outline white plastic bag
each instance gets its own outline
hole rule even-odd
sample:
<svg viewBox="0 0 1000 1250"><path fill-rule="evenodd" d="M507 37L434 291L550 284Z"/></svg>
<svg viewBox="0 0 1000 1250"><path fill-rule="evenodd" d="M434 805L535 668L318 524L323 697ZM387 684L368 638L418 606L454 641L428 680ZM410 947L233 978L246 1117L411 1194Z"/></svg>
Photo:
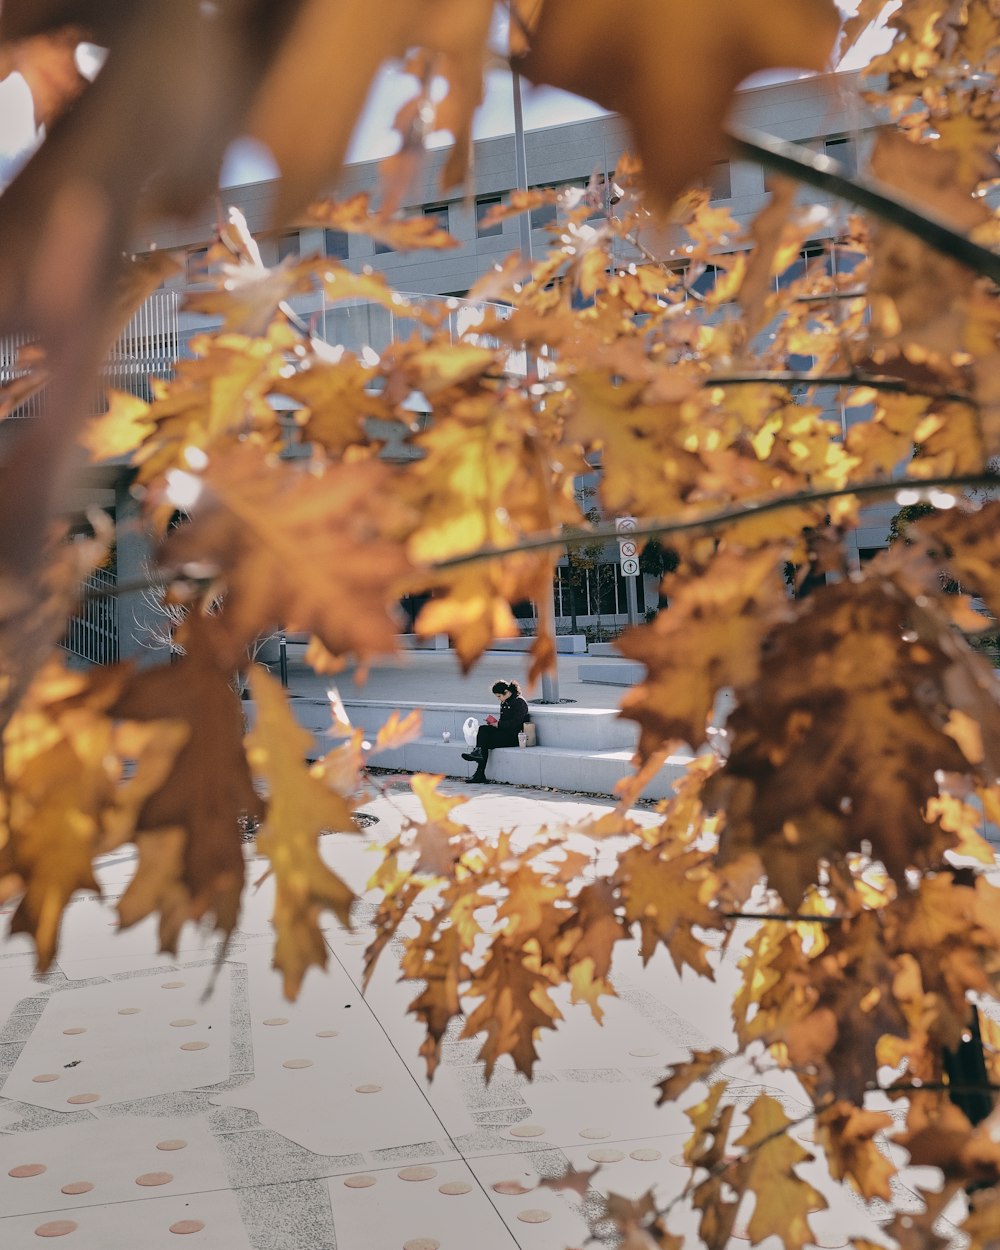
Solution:
<svg viewBox="0 0 1000 1250"><path fill-rule="evenodd" d="M479 722L477 718L470 716L465 721L463 725L463 733L466 743L470 747L475 746L479 727Z"/></svg>

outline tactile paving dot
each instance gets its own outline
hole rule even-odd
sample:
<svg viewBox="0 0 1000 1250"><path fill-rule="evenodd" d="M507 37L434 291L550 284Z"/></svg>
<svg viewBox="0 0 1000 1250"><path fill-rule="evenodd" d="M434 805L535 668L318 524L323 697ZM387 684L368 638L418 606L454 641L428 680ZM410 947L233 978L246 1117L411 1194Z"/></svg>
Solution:
<svg viewBox="0 0 1000 1250"><path fill-rule="evenodd" d="M383 1088L381 1085L372 1083L366 1083L355 1087L355 1092L363 1094L374 1094L380 1092Z"/></svg>
<svg viewBox="0 0 1000 1250"><path fill-rule="evenodd" d="M169 981L161 984L161 988L170 990L177 989L184 987L185 982L181 981Z"/></svg>
<svg viewBox="0 0 1000 1250"><path fill-rule="evenodd" d="M44 1238L52 1238L64 1236L70 1234L76 1230L78 1226L73 1220L59 1220L43 1223L34 1230L36 1236Z"/></svg>
<svg viewBox="0 0 1000 1250"><path fill-rule="evenodd" d="M60 1079L58 1074L45 1073L47 1074L39 1074L31 1078L34 1083L48 1083L56 1081Z"/></svg>
<svg viewBox="0 0 1000 1250"><path fill-rule="evenodd" d="M156 1150L167 1152L177 1151L186 1148L187 1142L182 1139L167 1139L157 1143Z"/></svg>
<svg viewBox="0 0 1000 1250"><path fill-rule="evenodd" d="M437 1170L431 1166L422 1165L404 1168L397 1173L398 1178L407 1181L423 1181L432 1179L437 1176Z"/></svg>
<svg viewBox="0 0 1000 1250"><path fill-rule="evenodd" d="M625 1158L625 1153L617 1149L605 1148L599 1148L588 1151L588 1158L592 1161L599 1163L611 1163L620 1161Z"/></svg>
<svg viewBox="0 0 1000 1250"><path fill-rule="evenodd" d="M543 1135L546 1131L543 1126L528 1123L515 1125L510 1130L510 1135L521 1138L533 1138Z"/></svg>
<svg viewBox="0 0 1000 1250"><path fill-rule="evenodd" d="M338 1031L334 1030L324 1030L316 1033L315 1036L318 1038L333 1038L339 1035Z"/></svg>
<svg viewBox="0 0 1000 1250"><path fill-rule="evenodd" d="M551 1214L547 1211L543 1209L528 1209L518 1213L517 1217L519 1221L531 1224L537 1224L546 1222L551 1218Z"/></svg>
<svg viewBox="0 0 1000 1250"><path fill-rule="evenodd" d="M144 1187L156 1187L168 1184L174 1180L173 1174L166 1172L149 1172L136 1177L135 1183L139 1186Z"/></svg>
<svg viewBox="0 0 1000 1250"><path fill-rule="evenodd" d="M658 1161L662 1156L659 1150L651 1148L641 1148L630 1153L630 1158L637 1161Z"/></svg>
<svg viewBox="0 0 1000 1250"><path fill-rule="evenodd" d="M374 1176L366 1174L358 1174L347 1177L344 1181L345 1186L351 1188L366 1188L375 1185L377 1178Z"/></svg>
<svg viewBox="0 0 1000 1250"><path fill-rule="evenodd" d="M533 1187L525 1184L524 1182L518 1179L509 1179L496 1182L492 1186L493 1191L499 1194L507 1196L517 1196L522 1195L531 1191Z"/></svg>
<svg viewBox="0 0 1000 1250"><path fill-rule="evenodd" d="M263 1025L271 1027L276 1027L286 1025L289 1023L288 1018L282 1017L271 1017L263 1020Z"/></svg>
<svg viewBox="0 0 1000 1250"><path fill-rule="evenodd" d="M184 1028L193 1026L198 1022L193 1018L181 1018L170 1021L170 1027L177 1028Z"/></svg>
<svg viewBox="0 0 1000 1250"><path fill-rule="evenodd" d="M655 1048L641 1047L628 1050L629 1056L643 1058L650 1058L655 1056L659 1053Z"/></svg>
<svg viewBox="0 0 1000 1250"><path fill-rule="evenodd" d="M283 1061L282 1067L286 1069L297 1070L310 1068L313 1064L313 1060L302 1058L294 1058Z"/></svg>
<svg viewBox="0 0 1000 1250"><path fill-rule="evenodd" d="M133 1016L141 1013L141 1009L136 1007L126 1007L118 1010L117 1014L120 1016Z"/></svg>
<svg viewBox="0 0 1000 1250"><path fill-rule="evenodd" d="M609 1130L589 1128L579 1131L579 1137L590 1140L602 1140L607 1138L611 1135Z"/></svg>
<svg viewBox="0 0 1000 1250"><path fill-rule="evenodd" d="M203 1041L193 1041L181 1044L179 1048L183 1051L189 1052L196 1051L201 1051L207 1049L210 1043Z"/></svg>
<svg viewBox="0 0 1000 1250"><path fill-rule="evenodd" d="M63 1034L66 1036L77 1036L86 1033L86 1028L80 1027L71 1027L63 1030Z"/></svg>
<svg viewBox="0 0 1000 1250"><path fill-rule="evenodd" d="M839 1233L833 1232L813 1233L813 1243L821 1250L837 1250L850 1244L849 1240Z"/></svg>
<svg viewBox="0 0 1000 1250"><path fill-rule="evenodd" d="M42 1174L47 1170L46 1165L38 1163L33 1163L16 1166L8 1171L8 1175L13 1178L19 1179L36 1177Z"/></svg>
<svg viewBox="0 0 1000 1250"><path fill-rule="evenodd" d="M205 1226L203 1222L196 1220L182 1220L175 1223L168 1227L170 1232L176 1234L193 1234L202 1231Z"/></svg>
<svg viewBox="0 0 1000 1250"><path fill-rule="evenodd" d="M66 1195L79 1195L91 1192L94 1188L93 1183L83 1181L69 1183L61 1187L61 1192Z"/></svg>
<svg viewBox="0 0 1000 1250"><path fill-rule="evenodd" d="M68 1104L75 1105L83 1105L93 1103L100 1100L100 1095L92 1093L85 1093L71 1096L66 1100Z"/></svg>
<svg viewBox="0 0 1000 1250"><path fill-rule="evenodd" d="M442 1184L439 1188L439 1193L450 1196L457 1196L469 1193L472 1189L472 1185L464 1181L453 1181Z"/></svg>
<svg viewBox="0 0 1000 1250"><path fill-rule="evenodd" d="M403 1245L403 1250L440 1250L440 1242L432 1238L417 1238L406 1241Z"/></svg>

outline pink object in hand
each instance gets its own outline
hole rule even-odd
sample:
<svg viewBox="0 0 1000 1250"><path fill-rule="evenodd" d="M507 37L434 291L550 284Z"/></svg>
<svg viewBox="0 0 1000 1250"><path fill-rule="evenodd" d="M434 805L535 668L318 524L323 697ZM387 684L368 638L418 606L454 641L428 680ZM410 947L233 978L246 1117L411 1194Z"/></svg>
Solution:
<svg viewBox="0 0 1000 1250"><path fill-rule="evenodd" d="M489 715L486 719L486 723L490 725L496 725L498 722L496 717Z"/></svg>

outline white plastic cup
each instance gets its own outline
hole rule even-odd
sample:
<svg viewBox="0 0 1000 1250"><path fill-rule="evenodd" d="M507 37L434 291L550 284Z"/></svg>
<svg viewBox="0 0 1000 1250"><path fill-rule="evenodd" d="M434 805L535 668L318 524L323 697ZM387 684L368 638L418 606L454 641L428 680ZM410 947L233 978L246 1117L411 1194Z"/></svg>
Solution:
<svg viewBox="0 0 1000 1250"><path fill-rule="evenodd" d="M518 732L518 746L521 748L525 748L527 744L527 736L526 732Z"/></svg>
<svg viewBox="0 0 1000 1250"><path fill-rule="evenodd" d="M444 743L449 743L451 736L450 731L446 730L442 732L442 739Z"/></svg>

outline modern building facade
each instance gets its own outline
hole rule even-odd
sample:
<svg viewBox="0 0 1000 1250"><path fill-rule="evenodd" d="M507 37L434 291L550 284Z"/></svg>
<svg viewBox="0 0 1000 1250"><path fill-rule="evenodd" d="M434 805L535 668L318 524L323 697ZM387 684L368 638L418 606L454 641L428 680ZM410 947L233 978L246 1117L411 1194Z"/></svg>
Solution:
<svg viewBox="0 0 1000 1250"><path fill-rule="evenodd" d="M242 211L268 265L290 256L327 255L356 270L366 267L383 274L396 289L436 303L446 301L455 334L474 326L480 312L464 299L475 282L521 244L517 219L490 225L488 211L505 200L517 184L514 139L505 136L476 142L470 186L443 198L438 185L446 152L432 152L403 207L404 213L431 217L457 240L458 248L445 252L393 251L364 236L311 227L268 233L268 219L275 184L265 182L224 190L219 204L223 215L231 205ZM829 154L853 171L865 161L877 119L860 105L857 78L853 73L800 78L741 91L735 113L744 124ZM208 213L200 221L163 227L137 243L138 247L176 251L184 262L181 274L153 297L151 311L143 310L148 332L137 336L130 326L108 367L115 385L141 394L150 374L163 376L185 349L191 335L212 325L208 319L177 310L185 292L204 283L206 253L219 223ZM627 124L613 115L529 132L524 138L529 187L586 186L594 174L608 175L630 145ZM411 323L399 324L384 307L357 302L325 307L319 294L292 301L294 309L329 343L379 353L398 335L409 333ZM625 620L625 586L617 570L617 552L609 549L593 569L575 577L576 605L571 607L569 573L562 569L553 591L560 628L623 624ZM713 201L728 207L738 223L749 224L767 198L763 171L755 164L733 160L714 164L709 182ZM869 509L851 540L855 561L862 561L884 545L891 508ZM378 192L378 161L347 166L337 187L338 196ZM817 224L815 251L846 228L847 207L829 204L830 212ZM531 213L533 249L541 255L558 210L548 205ZM656 605L656 581L648 577L639 589L639 610ZM133 650L129 620L119 620L122 654ZM12 373L11 347L0 346L0 379ZM848 423L833 392L828 398L830 415ZM595 481L581 480L580 488L585 506ZM525 369L515 352L508 365L514 373ZM640 259L623 245L621 263ZM805 203L823 198L803 189Z"/></svg>

